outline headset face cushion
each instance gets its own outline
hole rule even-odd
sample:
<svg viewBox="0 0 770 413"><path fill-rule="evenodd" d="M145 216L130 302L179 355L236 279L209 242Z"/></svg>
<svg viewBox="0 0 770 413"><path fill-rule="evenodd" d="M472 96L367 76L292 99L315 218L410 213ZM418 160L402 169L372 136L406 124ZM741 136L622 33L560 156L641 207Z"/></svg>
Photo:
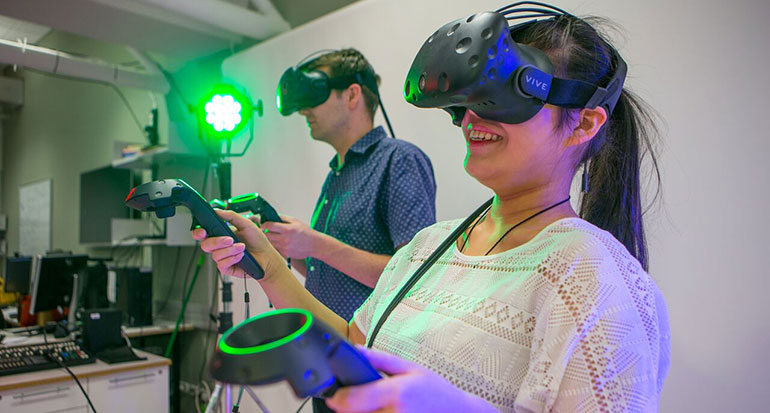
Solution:
<svg viewBox="0 0 770 413"><path fill-rule="evenodd" d="M277 106L279 111L283 116L287 116L301 109L315 107L325 102L329 97L331 90L328 83L328 75L321 71L316 70L312 71L307 71L298 70L292 67L286 70L279 81L276 97Z"/></svg>

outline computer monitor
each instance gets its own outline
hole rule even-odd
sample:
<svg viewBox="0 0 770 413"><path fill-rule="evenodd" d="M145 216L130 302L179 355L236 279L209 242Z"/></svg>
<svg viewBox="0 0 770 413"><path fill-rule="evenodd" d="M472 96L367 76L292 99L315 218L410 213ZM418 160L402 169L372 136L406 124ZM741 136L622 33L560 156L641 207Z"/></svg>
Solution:
<svg viewBox="0 0 770 413"><path fill-rule="evenodd" d="M37 256L33 262L32 286L30 308L30 314L52 310L69 305L73 294L73 276L79 273L86 268L88 255L58 255Z"/></svg>
<svg viewBox="0 0 770 413"><path fill-rule="evenodd" d="M10 293L14 292L24 295L29 294L30 287L31 271L32 257L28 256L21 256L17 257L10 257L6 258L4 291Z"/></svg>
<svg viewBox="0 0 770 413"><path fill-rule="evenodd" d="M79 238L81 244L108 243L113 240L112 227L111 223L114 218L132 218L134 211L125 205L125 197L131 189L141 183L141 176L132 170L109 167L102 168L82 173L80 179L80 207Z"/></svg>
<svg viewBox="0 0 770 413"><path fill-rule="evenodd" d="M99 260L91 258L89 261L96 261L96 263L88 266L85 270L83 280L79 279L78 287L79 291L80 299L79 307L86 309L97 309L109 307L110 303L108 299L108 286L109 272L104 260Z"/></svg>

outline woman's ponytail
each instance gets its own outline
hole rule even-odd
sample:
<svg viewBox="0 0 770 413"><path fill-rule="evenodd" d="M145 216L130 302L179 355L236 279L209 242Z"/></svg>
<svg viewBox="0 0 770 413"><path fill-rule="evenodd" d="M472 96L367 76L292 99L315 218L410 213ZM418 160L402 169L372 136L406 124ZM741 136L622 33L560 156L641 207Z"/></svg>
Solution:
<svg viewBox="0 0 770 413"><path fill-rule="evenodd" d="M653 117L654 112L642 101L628 90L624 89L607 125L604 128L602 139L587 149L584 159L588 161L589 190L583 197L580 207L580 217L613 234L641 264L646 271L648 267L648 254L642 218L644 211L642 206L641 165L644 158L649 157L656 184L655 197L659 192L659 172L652 143L657 134Z"/></svg>
<svg viewBox="0 0 770 413"><path fill-rule="evenodd" d="M575 160L575 166L588 164L589 190L583 197L580 208L580 217L613 234L641 264L646 270L648 266L648 256L642 220L643 210L642 204L641 171L644 157L650 157L652 178L656 181L654 200L660 192L659 183L660 176L652 144L657 135L655 112L636 96L624 89L607 123L589 143L580 159ZM617 59L613 59L614 49L603 35L595 29L600 26L612 26L607 20L599 18L577 18L573 16L562 16L539 21L516 31L514 40L543 50L554 64L556 76L607 86L616 70ZM559 128L567 127L574 120L578 109L563 109Z"/></svg>

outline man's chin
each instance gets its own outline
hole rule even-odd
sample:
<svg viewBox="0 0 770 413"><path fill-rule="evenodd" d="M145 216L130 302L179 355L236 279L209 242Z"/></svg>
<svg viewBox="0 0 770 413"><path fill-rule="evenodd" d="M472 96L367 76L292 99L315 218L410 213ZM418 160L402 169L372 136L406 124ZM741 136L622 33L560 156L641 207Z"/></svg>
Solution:
<svg viewBox="0 0 770 413"><path fill-rule="evenodd" d="M318 131L313 131L311 128L310 133L310 135L313 140L318 141L326 141L321 133L316 132Z"/></svg>

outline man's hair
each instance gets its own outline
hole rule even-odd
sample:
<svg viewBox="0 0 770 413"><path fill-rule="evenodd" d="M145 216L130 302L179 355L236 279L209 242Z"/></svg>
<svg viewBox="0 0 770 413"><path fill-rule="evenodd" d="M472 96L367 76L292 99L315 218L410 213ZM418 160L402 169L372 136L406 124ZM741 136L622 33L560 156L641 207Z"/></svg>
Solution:
<svg viewBox="0 0 770 413"><path fill-rule="evenodd" d="M327 53L303 65L300 69L304 71L310 71L317 70L321 67L328 67L330 72L330 77L334 77L350 75L361 72L370 71L374 74L374 69L364 56L357 50L352 48L348 48ZM369 86L361 85L367 112L373 118L378 106L378 99L377 94L368 87ZM379 86L380 81L380 77L375 74L375 80Z"/></svg>

